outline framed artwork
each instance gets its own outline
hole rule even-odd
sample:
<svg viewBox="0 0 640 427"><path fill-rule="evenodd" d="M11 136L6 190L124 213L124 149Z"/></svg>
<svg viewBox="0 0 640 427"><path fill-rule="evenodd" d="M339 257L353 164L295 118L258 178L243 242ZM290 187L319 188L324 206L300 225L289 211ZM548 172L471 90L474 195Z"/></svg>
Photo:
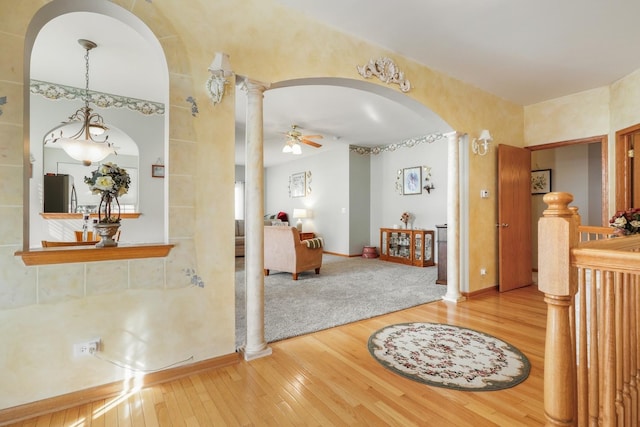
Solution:
<svg viewBox="0 0 640 427"><path fill-rule="evenodd" d="M164 178L165 174L165 166L163 165L154 164L153 166L152 164L152 177Z"/></svg>
<svg viewBox="0 0 640 427"><path fill-rule="evenodd" d="M290 175L290 179L289 186L290 197L294 198L295 197L304 197L306 194L306 172L301 172Z"/></svg>
<svg viewBox="0 0 640 427"><path fill-rule="evenodd" d="M403 169L403 195L422 194L422 188L421 184L422 180L421 175L422 168L420 166L416 167L407 168Z"/></svg>
<svg viewBox="0 0 640 427"><path fill-rule="evenodd" d="M552 180L551 169L542 169L540 170L535 170L531 171L531 194L545 194L551 191L551 184Z"/></svg>

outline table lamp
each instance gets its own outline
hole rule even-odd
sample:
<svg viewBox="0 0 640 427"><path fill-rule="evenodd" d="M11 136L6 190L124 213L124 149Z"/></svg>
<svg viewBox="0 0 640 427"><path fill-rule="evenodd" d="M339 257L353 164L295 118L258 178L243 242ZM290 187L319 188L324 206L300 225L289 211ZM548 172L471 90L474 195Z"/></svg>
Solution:
<svg viewBox="0 0 640 427"><path fill-rule="evenodd" d="M309 216L308 213L307 209L298 208L294 208L293 215L294 218L298 218L297 222L296 223L296 227L300 233L302 230L302 220L303 218L307 218Z"/></svg>

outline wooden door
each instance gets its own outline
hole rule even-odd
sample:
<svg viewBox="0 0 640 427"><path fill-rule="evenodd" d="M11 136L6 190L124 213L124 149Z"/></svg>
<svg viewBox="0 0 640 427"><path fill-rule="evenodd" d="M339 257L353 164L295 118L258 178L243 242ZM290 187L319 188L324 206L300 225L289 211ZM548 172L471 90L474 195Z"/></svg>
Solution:
<svg viewBox="0 0 640 427"><path fill-rule="evenodd" d="M530 184L531 156L530 151L525 149L506 145L498 145L498 217L499 263L498 267L499 277L499 291L502 292L530 285L532 281L531 200Z"/></svg>
<svg viewBox="0 0 640 427"><path fill-rule="evenodd" d="M634 207L640 204L640 124L638 124L616 132L616 154L615 158L616 182L616 201L615 210L618 211Z"/></svg>
<svg viewBox="0 0 640 427"><path fill-rule="evenodd" d="M632 200L628 207L633 207L640 206L640 132L637 132L632 135L631 142L631 146L627 153L628 158L631 165L630 167L631 171L630 176L630 187L632 195ZM635 153L637 147L639 153Z"/></svg>

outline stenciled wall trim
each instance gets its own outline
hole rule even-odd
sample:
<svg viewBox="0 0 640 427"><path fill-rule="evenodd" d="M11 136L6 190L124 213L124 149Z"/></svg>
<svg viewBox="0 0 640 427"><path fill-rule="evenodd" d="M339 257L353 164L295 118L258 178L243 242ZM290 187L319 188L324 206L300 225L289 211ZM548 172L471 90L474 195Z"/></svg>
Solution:
<svg viewBox="0 0 640 427"><path fill-rule="evenodd" d="M101 108L121 108L125 107L131 110L136 111L144 115L163 115L165 111L164 104L151 101L99 92L88 90L89 102ZM40 95L50 100L65 99L69 100L80 99L84 101L85 89L36 80L31 80L30 85L30 90L32 94Z"/></svg>
<svg viewBox="0 0 640 427"><path fill-rule="evenodd" d="M376 155L385 152L391 152L401 148L408 148L413 147L419 144L430 143L445 138L444 134L437 133L419 137L407 139L399 143L395 143L371 147L367 147L355 145L350 145L348 150L363 155Z"/></svg>
<svg viewBox="0 0 640 427"><path fill-rule="evenodd" d="M193 117L196 117L199 112L196 99L194 97L190 96L189 95L186 99L187 102L191 104L191 113Z"/></svg>
<svg viewBox="0 0 640 427"><path fill-rule="evenodd" d="M400 71L398 67L393 60L387 57L382 57L375 60L371 58L368 63L362 66L356 66L358 73L365 78L369 78L376 76L383 82L389 84L398 84L401 91L406 92L410 91L411 87L409 80L405 79L404 72Z"/></svg>

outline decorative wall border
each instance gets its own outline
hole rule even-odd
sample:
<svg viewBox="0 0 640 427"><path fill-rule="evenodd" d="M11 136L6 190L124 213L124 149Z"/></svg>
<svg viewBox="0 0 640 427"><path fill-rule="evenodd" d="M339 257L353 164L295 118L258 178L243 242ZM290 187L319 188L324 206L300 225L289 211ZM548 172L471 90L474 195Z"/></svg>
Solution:
<svg viewBox="0 0 640 427"><path fill-rule="evenodd" d="M145 115L163 115L165 111L164 104L151 101L88 90L89 101L100 108L127 108ZM71 100L76 99L84 100L85 93L85 89L36 80L30 80L30 90L32 94L40 95L50 100L65 99Z"/></svg>
<svg viewBox="0 0 640 427"><path fill-rule="evenodd" d="M437 134L432 134L404 140L402 142L372 147L367 147L355 145L350 145L348 150L363 155L376 155L385 152L391 152L401 148L410 148L422 143L430 143L445 138L445 134L435 133Z"/></svg>

